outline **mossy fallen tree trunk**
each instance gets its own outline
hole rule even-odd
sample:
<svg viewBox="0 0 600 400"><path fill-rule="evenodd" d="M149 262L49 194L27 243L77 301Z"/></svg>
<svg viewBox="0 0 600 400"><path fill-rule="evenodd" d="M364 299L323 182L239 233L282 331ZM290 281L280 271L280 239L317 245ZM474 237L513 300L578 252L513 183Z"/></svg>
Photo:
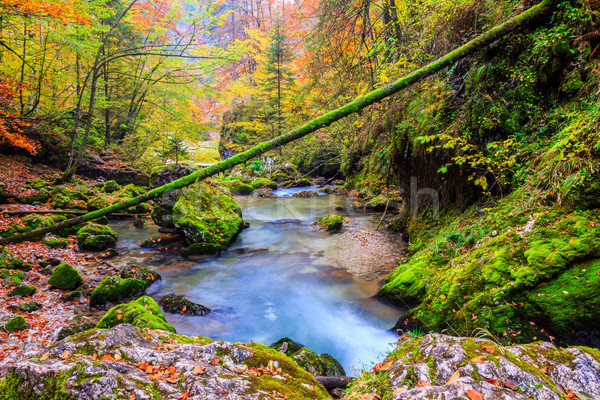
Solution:
<svg viewBox="0 0 600 400"><path fill-rule="evenodd" d="M363 97L353 101L342 107L327 113L297 128L220 162L165 185L154 189L145 194L117 204L70 219L54 225L11 237L0 239L0 245L20 242L41 235L97 219L103 216L124 210L155 198L163 193L187 186L246 162L267 152L310 134L362 109L378 102L432 75L483 48L516 29L552 11L557 0L543 0L543 1L509 20L491 29L485 33L433 62L407 75L384 87L374 90Z"/></svg>

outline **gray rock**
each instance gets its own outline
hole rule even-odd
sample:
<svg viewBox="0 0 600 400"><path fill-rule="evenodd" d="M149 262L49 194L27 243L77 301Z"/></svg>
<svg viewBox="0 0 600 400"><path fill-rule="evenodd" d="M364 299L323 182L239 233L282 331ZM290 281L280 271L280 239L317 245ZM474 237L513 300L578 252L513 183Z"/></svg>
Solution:
<svg viewBox="0 0 600 400"><path fill-rule="evenodd" d="M396 400L447 399L467 399L469 390L477 391L486 399L521 400L527 399L542 400L557 400L566 398L569 390L582 393L580 399L587 397L592 399L600 397L600 352L587 348L558 349L551 343L538 343L505 347L487 339L454 337L438 334L432 334L424 337L408 338L403 336L397 349L379 367L388 373L390 385L385 389L390 398Z"/></svg>
<svg viewBox="0 0 600 400"><path fill-rule="evenodd" d="M8 377L0 382L0 391L8 398L17 400L29 398L40 398L42 393L73 397L82 400L96 400L102 398L128 399L130 394L134 394L136 399L153 399L157 397L174 400L183 396L185 389L190 400L256 400L267 397L276 391L293 398L314 399L328 397L324 388L308 373L300 369L292 360L260 345L248 345L226 342L214 342L207 338L182 336L158 330L140 329L127 324L121 324L109 330L94 329L65 339L52 348L41 351L28 360L0 365L0 369L7 370ZM270 363L274 371L281 368L279 372L267 373ZM147 370L148 366L153 366L154 370ZM259 371L258 376L251 372Z"/></svg>

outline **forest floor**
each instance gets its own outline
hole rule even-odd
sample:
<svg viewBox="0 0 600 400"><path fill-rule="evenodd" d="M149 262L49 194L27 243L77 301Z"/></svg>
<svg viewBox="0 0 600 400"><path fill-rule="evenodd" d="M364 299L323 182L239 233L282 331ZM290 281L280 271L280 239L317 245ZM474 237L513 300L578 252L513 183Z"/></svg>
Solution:
<svg viewBox="0 0 600 400"><path fill-rule="evenodd" d="M78 247L75 235L67 237L69 243L65 249L54 249L44 245L41 241L30 241L6 245L5 248L15 256L32 265L32 269L24 272L23 282L37 287L37 291L31 297L7 296L13 287L0 285L0 315L11 313L22 315L29 325L29 329L8 333L0 331L0 361L17 359L28 353L37 351L53 343L61 329L80 324L81 320L94 319L94 314L88 306L89 298L80 297L70 301L60 300L65 292L58 289L52 289L47 283L49 275L43 273L41 263L52 259L70 264L80 271L85 283L101 280L102 275L114 273L112 266L102 262L102 253L81 251ZM18 157L11 157L0 155L0 182L4 183L4 190L11 196L28 195L35 190L24 188L28 179L37 179L41 177L54 177L59 175L60 171L40 164L31 164ZM2 211L49 210L53 208L47 203L37 205L19 204L1 204ZM42 305L41 309L31 312L14 311L9 308L29 301L35 301ZM22 220L22 216L8 215L0 212L0 229L4 229ZM91 186L98 181L77 177Z"/></svg>

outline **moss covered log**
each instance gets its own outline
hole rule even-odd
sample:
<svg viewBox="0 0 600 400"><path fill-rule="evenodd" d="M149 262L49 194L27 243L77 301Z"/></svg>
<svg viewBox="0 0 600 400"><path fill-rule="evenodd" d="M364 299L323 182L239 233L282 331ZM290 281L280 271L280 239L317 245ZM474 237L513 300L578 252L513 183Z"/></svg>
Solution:
<svg viewBox="0 0 600 400"><path fill-rule="evenodd" d="M301 138L359 111L364 108L376 103L436 73L492 43L509 33L547 14L553 9L558 0L545 0L520 14L495 27L433 62L383 87L372 91L363 97L355 100L338 109L329 112L308 122L303 125L284 134L259 144L245 151L211 166L194 172L182 178L133 198L53 225L22 234L0 239L0 245L20 242L31 238L90 221L106 215L130 208L154 198L165 192L187 186L224 171L261 155L270 150L274 149Z"/></svg>

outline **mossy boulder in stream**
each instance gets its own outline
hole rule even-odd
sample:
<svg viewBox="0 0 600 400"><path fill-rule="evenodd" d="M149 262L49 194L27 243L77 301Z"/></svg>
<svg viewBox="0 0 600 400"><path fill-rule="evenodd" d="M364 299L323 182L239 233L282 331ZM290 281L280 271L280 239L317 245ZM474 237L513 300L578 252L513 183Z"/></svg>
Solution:
<svg viewBox="0 0 600 400"><path fill-rule="evenodd" d="M253 189L266 188L275 190L276 188L277 190L277 183L267 178L259 177L253 179L250 183Z"/></svg>
<svg viewBox="0 0 600 400"><path fill-rule="evenodd" d="M331 232L338 232L342 229L344 220L342 216L332 214L328 214L319 218L314 224L318 226L322 229Z"/></svg>
<svg viewBox="0 0 600 400"><path fill-rule="evenodd" d="M81 284L83 280L79 272L73 267L69 264L63 263L57 266L52 273L51 277L49 278L48 283L51 287L63 290L71 290L77 288Z"/></svg>
<svg viewBox="0 0 600 400"><path fill-rule="evenodd" d="M148 286L157 281L163 278L156 272L150 270L145 267L141 266L134 265L130 265L123 269L120 274L120 277L124 279L131 278L137 279L146 282Z"/></svg>
<svg viewBox="0 0 600 400"><path fill-rule="evenodd" d="M154 210L152 216L157 224L167 228L173 226L181 233L186 244L190 247L186 250L186 254L215 254L227 249L232 242L236 239L243 226L242 213L239 204L229 195L212 186L205 183L198 183L180 190L176 201L170 209L167 203L162 202Z"/></svg>
<svg viewBox="0 0 600 400"><path fill-rule="evenodd" d="M332 356L326 353L318 355L308 348L304 347L292 355L292 359L302 368L314 375L323 376L345 376L345 371L341 364Z"/></svg>
<svg viewBox="0 0 600 400"><path fill-rule="evenodd" d="M39 399L44 400L69 399L127 399L134 395L136 399L162 399L219 400L223 399L250 400L273 398L292 400L305 400L330 399L329 395L311 374L301 369L288 357L259 344L247 344L216 341L197 336L189 337L161 330L141 329L129 324L120 324L108 330L94 329L68 337L52 347L43 350L27 359L12 363L1 363L0 368L7 371L0 381L0 399L13 400Z"/></svg>
<svg viewBox="0 0 600 400"><path fill-rule="evenodd" d="M83 250L101 251L115 246L117 239L117 233L107 226L94 223L89 223L77 232L77 236L78 246Z"/></svg>
<svg viewBox="0 0 600 400"><path fill-rule="evenodd" d="M254 189L251 185L245 183L237 179L231 179L233 180L224 181L223 183L226 187L230 189L231 193L235 195L248 195L252 193Z"/></svg>
<svg viewBox="0 0 600 400"><path fill-rule="evenodd" d="M197 315L202 316L207 314L212 311L208 308L196 303L194 303L186 299L179 296L172 294L170 294L160 299L159 304L166 312L175 314L190 315Z"/></svg>
<svg viewBox="0 0 600 400"><path fill-rule="evenodd" d="M284 337L271 345L270 348L287 355L293 359L300 367L314 375L323 376L345 376L345 371L341 364L332 356L326 353L318 355L311 350L300 344L286 337Z"/></svg>
<svg viewBox="0 0 600 400"><path fill-rule="evenodd" d="M90 298L90 306L93 307L104 305L108 303L116 304L126 302L127 300L137 298L143 294L148 284L144 281L138 279L130 278L123 279L123 278L116 276L105 278L93 291Z"/></svg>
<svg viewBox="0 0 600 400"><path fill-rule="evenodd" d="M143 296L129 303L115 306L108 310L108 311L97 324L97 327L103 329L109 329L120 324L127 323L142 328L158 329L175 333L175 328L168 324L164 315L155 301L151 298L147 296Z"/></svg>

